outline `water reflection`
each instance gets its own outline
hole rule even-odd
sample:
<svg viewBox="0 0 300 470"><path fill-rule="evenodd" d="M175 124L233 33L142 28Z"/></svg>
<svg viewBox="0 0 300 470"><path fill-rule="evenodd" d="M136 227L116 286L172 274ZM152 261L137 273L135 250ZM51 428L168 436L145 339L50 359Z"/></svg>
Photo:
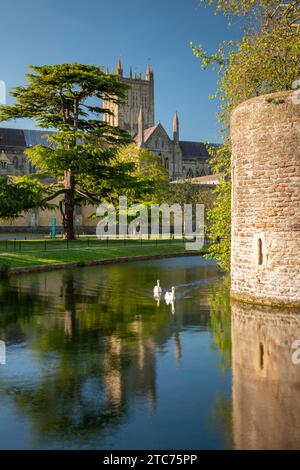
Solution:
<svg viewBox="0 0 300 470"><path fill-rule="evenodd" d="M1 395L0 416L8 409L10 413L6 423L2 419L1 432L7 423L16 433L9 442L2 432L0 446L34 448L61 447L65 448L80 447L94 448L119 446L121 438L113 439L113 435L129 423L132 414L139 414L138 420L149 420L153 415L153 429L145 430L142 446L155 441L155 433L160 436L161 432L157 430L158 422L165 426L167 415L157 410L158 390L164 380L158 377L163 369L167 378L170 369L174 376L173 397L165 396L175 409L181 404L175 397L189 386L189 381L184 382L172 369L171 356L178 371L182 364L182 334L187 335L184 344L189 340L187 333L196 334L207 331L209 322L208 287L219 278L215 266L197 260L181 264L174 260L160 265L140 263L133 266L95 268L44 274L8 279L2 285L1 336L8 341L8 367L0 370L0 391ZM168 282L179 286L179 296L176 305L156 304L152 298L153 280L157 277L158 271L165 286ZM133 436L123 442L123 447L133 447L136 440ZM132 424L134 432L142 434L143 424ZM26 423L27 432L22 434L18 427L20 420ZM195 351L186 352L192 359L197 353L197 345ZM192 413L191 404L182 407ZM165 442L172 438L173 430L165 438ZM179 410L177 418L180 422L183 411ZM161 365L164 355L167 359L167 365ZM197 374L197 362L191 370ZM196 391L186 391L193 396ZM166 398L161 392L161 400ZM13 298L12 304L6 301ZM150 441L146 438L149 431ZM197 447L194 440L192 446Z"/></svg>
<svg viewBox="0 0 300 470"><path fill-rule="evenodd" d="M248 305L232 302L232 350L233 394L232 399L234 448L239 449L296 449L300 447L300 366L292 363L292 344L294 340L300 338L300 312L295 310L272 308Z"/></svg>
<svg viewBox="0 0 300 470"><path fill-rule="evenodd" d="M0 339L6 342L7 364L0 367L0 448L122 448L182 448L195 449L232 448L298 448L300 443L300 425L296 423L300 412L300 365L294 365L291 360L293 339L300 339L300 316L295 312L271 309L230 302L228 280L219 273L215 265L198 257L83 269L9 278L0 282ZM164 289L160 300L153 298L153 282L159 278ZM164 299L164 292L176 285L176 300L168 306Z"/></svg>

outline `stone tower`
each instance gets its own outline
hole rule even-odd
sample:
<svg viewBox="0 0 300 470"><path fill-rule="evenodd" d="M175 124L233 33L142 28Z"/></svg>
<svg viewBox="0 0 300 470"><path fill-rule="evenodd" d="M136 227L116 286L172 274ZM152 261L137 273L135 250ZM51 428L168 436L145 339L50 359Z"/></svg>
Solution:
<svg viewBox="0 0 300 470"><path fill-rule="evenodd" d="M300 305L300 265L298 257L300 250L300 110L299 97L294 95L298 92L281 92L250 99L236 108L232 115L231 128L232 152L232 236L231 283L232 295L239 299L274 305L279 304Z"/></svg>
<svg viewBox="0 0 300 470"><path fill-rule="evenodd" d="M109 109L113 112L113 116L105 114L104 119L108 124L119 127L125 130L133 136L137 135L138 129L138 120L141 108L142 109L143 119L145 129L154 126L154 74L149 65L147 65L146 74L143 79L141 72L139 75L132 73L132 68L130 68L130 77L123 77L123 68L120 60L116 67L115 73L117 73L122 83L129 85L129 87L126 93L126 98L122 103L118 104L103 100L103 107Z"/></svg>

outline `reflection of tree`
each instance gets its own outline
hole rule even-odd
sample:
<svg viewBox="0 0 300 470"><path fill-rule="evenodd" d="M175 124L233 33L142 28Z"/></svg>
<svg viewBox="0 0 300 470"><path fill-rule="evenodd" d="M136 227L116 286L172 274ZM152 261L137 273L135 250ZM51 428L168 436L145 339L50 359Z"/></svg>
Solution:
<svg viewBox="0 0 300 470"><path fill-rule="evenodd" d="M0 283L0 332L3 332L1 339L9 342L12 337L14 340L18 337L20 339L24 337L24 333L28 327L31 321L33 315L37 314L46 307L47 303L44 299L40 297L34 288L25 291L16 286L11 282L11 278L3 278Z"/></svg>
<svg viewBox="0 0 300 470"><path fill-rule="evenodd" d="M183 307L178 303L175 316L163 301L158 311L152 297L153 279L165 279L170 284L187 286L196 278L204 281L214 274L213 268L194 267L191 262L191 267L184 269L172 269L160 272L154 264L145 270L125 266L107 266L103 269L93 268L63 272L42 273L38 275L12 279L10 287L4 286L0 303L2 309L1 324L5 334L10 328L12 342L20 339L15 330L21 331L21 339L24 343L24 353L29 355L30 366L37 372L32 376L26 369L28 362L24 362L24 379L17 380L15 370L11 375L8 369L1 382L1 391L14 406L19 416L29 419L35 441L32 445L37 447L59 445L65 448L71 443L76 446L77 441L91 447L101 447L104 437L115 431L128 416L132 409L132 402L137 397L145 402L152 411L156 404L157 351L163 351L170 339L174 357L179 365L182 353L180 333L183 325L199 325L198 305L191 300L185 302ZM200 302L205 302L205 310L201 322L207 329L207 297L205 288ZM8 303L9 294L20 300Z"/></svg>
<svg viewBox="0 0 300 470"><path fill-rule="evenodd" d="M230 291L229 278L225 276L219 283L216 288L213 288L210 298L211 309L210 310L210 326L214 341L214 345L218 348L221 358L220 366L222 371L231 368L231 320L230 297Z"/></svg>
<svg viewBox="0 0 300 470"><path fill-rule="evenodd" d="M80 274L72 271L58 274L56 278L47 277L47 286L41 282L34 287L35 295L25 294L14 297L19 300L12 304L7 303L8 289L4 290L0 303L3 307L2 324L4 331L12 324L17 325L27 343L28 349L33 352L41 368L47 363L47 371L43 371L34 383L27 381L14 383L8 379L2 381L2 393L7 394L14 402L18 413L29 415L35 436L41 444L52 439L62 441L72 437L72 441L85 437L95 439L111 425L117 426L128 411L128 398L134 394L145 396L151 406L155 403L156 391L156 339L163 344L167 341L173 331L168 321L169 314L167 309L162 310L158 316L153 309L153 298L145 299L142 304L132 300L129 289L135 282L125 269L122 276L117 270L108 270L107 279L99 285L98 281L86 269L88 279L82 279ZM52 289L53 301L57 304L53 312L48 310L48 297L39 296L39 290L46 289ZM19 305L24 300L29 309L20 310ZM89 285L88 293L81 287Z"/></svg>
<svg viewBox="0 0 300 470"><path fill-rule="evenodd" d="M220 354L220 368L223 374L231 368L232 355L231 336L231 318L230 295L230 281L229 277L224 277L217 285L213 287L210 297L210 327L213 337L214 345L218 350ZM233 438L232 437L232 402L231 397L224 397L217 393L213 409L211 410L212 424L215 428L221 426L224 442L224 448L228 449L232 447Z"/></svg>
<svg viewBox="0 0 300 470"><path fill-rule="evenodd" d="M225 398L218 393L215 398L215 402L214 407L211 412L211 422L214 427L217 428L221 426L223 434L224 444L224 449L231 449L233 444L232 425L232 402L231 398Z"/></svg>

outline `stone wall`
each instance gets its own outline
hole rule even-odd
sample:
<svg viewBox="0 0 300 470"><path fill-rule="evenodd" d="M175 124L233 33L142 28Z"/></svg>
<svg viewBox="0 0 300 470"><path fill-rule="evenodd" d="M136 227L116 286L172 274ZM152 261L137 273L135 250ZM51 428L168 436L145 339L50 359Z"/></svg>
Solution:
<svg viewBox="0 0 300 470"><path fill-rule="evenodd" d="M51 232L52 219L54 216L56 220L57 232L62 232L62 217L58 208L50 210L46 210L30 211L19 217L14 219L0 220L0 233L29 232L47 233ZM74 219L77 233L86 233L96 235L96 226L100 219L91 218L90 216L96 212L97 206L86 205L79 209L75 215ZM51 204L58 205L59 202L56 198Z"/></svg>
<svg viewBox="0 0 300 470"><path fill-rule="evenodd" d="M257 97L242 103L232 114L231 128L232 150L232 257L231 261L232 295L241 299L247 299L271 304L282 303L300 304L300 264L298 256L300 251L300 106L292 92L284 92Z"/></svg>

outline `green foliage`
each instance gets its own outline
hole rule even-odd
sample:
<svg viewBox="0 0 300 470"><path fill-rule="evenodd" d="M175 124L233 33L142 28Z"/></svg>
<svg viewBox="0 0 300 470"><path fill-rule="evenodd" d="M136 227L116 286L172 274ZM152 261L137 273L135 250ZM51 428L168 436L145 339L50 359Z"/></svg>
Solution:
<svg viewBox="0 0 300 470"><path fill-rule="evenodd" d="M222 12L228 17L242 16L250 21L245 21L247 29L242 39L236 42L230 41L223 41L216 52L212 54L208 54L203 46L196 47L191 44L194 54L200 59L201 65L204 70L211 66L217 69L219 87L212 97L219 99L220 111L218 116L226 136L224 147L219 150L217 156L212 165L214 173L223 175L221 183L215 191L216 199L213 208L209 213L208 218L210 222L209 234L213 242L209 250L209 255L217 258L221 267L229 271L230 266L230 195L231 191L230 176L230 152L229 129L231 112L238 104L252 97L278 91L292 89L294 82L300 77L300 37L299 33L300 5L298 0L287 1L284 5L278 0L209 0L203 3L216 6L216 12ZM215 239L220 239L220 243L214 243Z"/></svg>
<svg viewBox="0 0 300 470"><path fill-rule="evenodd" d="M160 202L166 203L170 205L176 204L180 204L182 206L185 204L191 204L195 207L196 204L203 204L205 207L205 231L207 231L208 220L207 219L207 215L212 207L215 197L213 191L209 189L193 184L187 181L182 183L178 182L169 184L163 193L163 198Z"/></svg>
<svg viewBox="0 0 300 470"><path fill-rule="evenodd" d="M250 15L252 20L242 39L236 42L230 41L223 41L216 52L212 54L208 54L203 46L196 47L191 44L194 53L200 59L203 70L212 65L217 68L219 76L219 88L214 96L220 98L222 111L220 115L221 121L227 125L229 121L229 116L233 108L243 101L254 96L277 91L292 89L293 82L300 77L300 37L299 33L300 5L298 0L285 1L284 6L280 0L210 0L206 3L216 6L216 12L221 11L227 16L243 16Z"/></svg>
<svg viewBox="0 0 300 470"><path fill-rule="evenodd" d="M229 277L225 277L211 293L210 298L210 303L211 307L210 314L210 327L213 337L215 347L219 350L221 357L221 362L220 367L223 372L231 367L232 350L231 341L231 320L230 297L230 281Z"/></svg>
<svg viewBox="0 0 300 470"><path fill-rule="evenodd" d="M1 261L0 259L0 276L4 276L7 275L11 266L10 262L6 261Z"/></svg>
<svg viewBox="0 0 300 470"><path fill-rule="evenodd" d="M211 162L214 174L219 175L220 183L213 191L215 198L213 206L209 211L207 216L209 224L207 234L212 242L209 247L206 257L217 259L220 267L226 271L230 271L230 251L231 229L231 191L230 168L231 151L229 145L222 145L217 151L212 158Z"/></svg>
<svg viewBox="0 0 300 470"><path fill-rule="evenodd" d="M290 15L300 2L297 0L285 0L284 2L281 0L200 0L200 3L206 5L215 6L216 13L222 12L227 18L240 17L250 17L251 20L258 20L262 15L266 18L272 18L276 9L284 3L284 4L289 6L289 11L285 11L285 13Z"/></svg>
<svg viewBox="0 0 300 470"><path fill-rule="evenodd" d="M146 148L139 148L133 143L123 147L119 151L117 158L117 164L123 164L132 165L132 170L131 174L136 178L139 183L138 187L135 185L123 193L133 202L134 202L142 197L146 203L151 204L160 200L164 194L169 181L168 171L162 166L161 158L154 154Z"/></svg>
<svg viewBox="0 0 300 470"><path fill-rule="evenodd" d="M0 198L1 202L0 211L0 218L2 219L13 218L19 216L23 212L40 207L46 208L48 205L45 201L45 187L36 176L32 176L16 177L0 176Z"/></svg>

